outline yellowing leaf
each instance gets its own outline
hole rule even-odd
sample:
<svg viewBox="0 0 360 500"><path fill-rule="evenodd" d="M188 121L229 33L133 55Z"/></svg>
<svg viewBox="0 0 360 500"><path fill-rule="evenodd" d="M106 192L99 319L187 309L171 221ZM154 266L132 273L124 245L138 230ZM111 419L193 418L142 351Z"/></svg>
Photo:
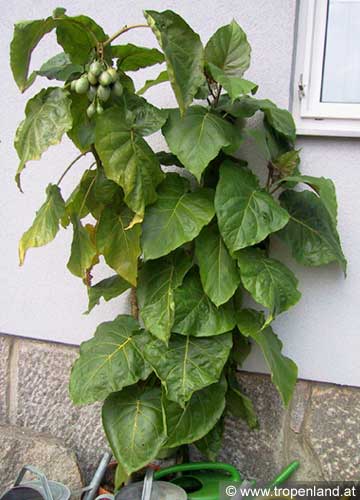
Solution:
<svg viewBox="0 0 360 500"><path fill-rule="evenodd" d="M60 219L65 215L65 204L60 192L58 186L50 184L46 190L47 196L46 200L37 213L32 226L25 232L20 241L19 246L19 253L20 265L23 264L27 250L33 247L39 247L45 245L53 240L58 232Z"/></svg>

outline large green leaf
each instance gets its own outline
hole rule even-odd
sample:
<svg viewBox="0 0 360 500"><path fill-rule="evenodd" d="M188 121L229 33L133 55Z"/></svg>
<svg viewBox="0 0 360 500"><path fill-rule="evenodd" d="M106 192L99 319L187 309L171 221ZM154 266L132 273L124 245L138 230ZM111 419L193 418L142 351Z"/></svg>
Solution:
<svg viewBox="0 0 360 500"><path fill-rule="evenodd" d="M86 279L87 272L92 266L97 255L97 251L90 233L86 228L82 226L80 219L75 214L72 218L73 232L73 238L71 248L71 252L69 260L67 264L68 269L75 275L83 279Z"/></svg>
<svg viewBox="0 0 360 500"><path fill-rule="evenodd" d="M25 167L27 161L40 159L42 154L52 145L59 143L64 133L68 131L72 125L72 118L70 108L71 102L66 91L60 88L48 88L41 91L34 97L28 101L25 111L25 118L20 124L16 132L15 141L15 145L20 161L16 175L18 182L22 171Z"/></svg>
<svg viewBox="0 0 360 500"><path fill-rule="evenodd" d="M67 135L81 152L89 151L90 147L95 141L95 125L97 116L95 116L90 120L87 115L86 111L89 105L89 101L87 95L79 95L73 92L70 97L71 101L71 105L72 127L68 130Z"/></svg>
<svg viewBox="0 0 360 500"><path fill-rule="evenodd" d="M87 16L83 15L73 17L69 17L64 14L55 16L57 40L64 50L70 57L71 61L76 64L86 64L88 61L92 51L97 45L97 43L105 41L107 37L101 27L93 20Z"/></svg>
<svg viewBox="0 0 360 500"><path fill-rule="evenodd" d="M50 17L45 19L30 21L23 21L15 24L13 38L10 47L10 62L13 75L16 82L22 93L32 84L36 77L36 72L34 72L29 76L30 61L32 52L44 35L50 32L55 26L54 18Z"/></svg>
<svg viewBox="0 0 360 500"><path fill-rule="evenodd" d="M162 12L158 12L151 10L146 10L144 13L147 21L154 33L164 53L167 66L168 75L182 114L191 103L198 89L204 80L203 68L204 62L203 48L199 37L180 16L169 10Z"/></svg>
<svg viewBox="0 0 360 500"><path fill-rule="evenodd" d="M191 272L186 277L182 285L175 292L175 322L173 328L174 332L192 336L203 337L218 335L230 331L235 325L234 311L232 301L217 308L207 296L202 287L200 279L196 272Z"/></svg>
<svg viewBox="0 0 360 500"><path fill-rule="evenodd" d="M338 234L331 216L327 207L317 195L309 191L297 192L288 190L281 194L280 199L281 204L287 209L290 215L290 221L286 227L279 233L279 237L285 241L289 246L295 259L303 264L311 266L317 266L329 263L337 260L346 272L346 260L343 254Z"/></svg>
<svg viewBox="0 0 360 500"><path fill-rule="evenodd" d="M259 243L272 233L279 230L286 225L289 219L288 213L266 192L260 188L258 179L248 168L240 167L227 159L220 167L220 179L216 189L215 202L215 208L221 234L227 246L231 252Z"/></svg>
<svg viewBox="0 0 360 500"><path fill-rule="evenodd" d="M97 118L96 129L96 148L103 164L107 177L120 185L124 191L126 204L142 219L146 204L153 203L156 199L156 188L163 178L159 163L156 156L150 147L141 136L133 128L135 114L131 113L130 119L124 108L116 107L106 111Z"/></svg>
<svg viewBox="0 0 360 500"><path fill-rule="evenodd" d="M225 400L226 384L223 380L220 382L212 385L195 393L192 397L186 404L184 408L174 402L167 400L164 403L167 424L168 438L166 446L171 448L194 442L204 437L214 426L221 417L225 407Z"/></svg>
<svg viewBox="0 0 360 500"><path fill-rule="evenodd" d="M148 89L159 84L166 82L170 81L169 80L168 72L165 70L160 73L156 78L152 79L146 80L145 84L137 91L137 94L140 95L144 94Z"/></svg>
<svg viewBox="0 0 360 500"><path fill-rule="evenodd" d="M245 33L234 19L230 24L219 28L216 32L210 39L205 48L205 61L214 79L221 84L233 99L242 94L250 92L252 88L248 89L244 88L242 77L245 72L249 67L250 61L251 48L249 44ZM252 83L252 87L257 86Z"/></svg>
<svg viewBox="0 0 360 500"><path fill-rule="evenodd" d="M194 239L200 232L203 226L207 225L214 216L213 191L209 189L199 189L193 192L188 192L189 186L188 181L177 174L168 174L158 190L158 200L151 206L147 208L143 224L142 243L143 252L145 260L154 259L166 255L183 244Z"/></svg>
<svg viewBox="0 0 360 500"><path fill-rule="evenodd" d="M30 248L39 247L45 245L53 240L58 232L60 219L65 215L65 204L58 186L50 184L47 188L46 193L46 200L37 212L34 220L31 226L23 235L19 243L19 255L20 265L22 265L24 261L26 252Z"/></svg>
<svg viewBox="0 0 360 500"><path fill-rule="evenodd" d="M157 456L166 438L160 388L142 388L138 386L125 388L120 392L112 394L107 398L103 407L102 415L105 432L115 457L125 470L129 474L147 465Z"/></svg>
<svg viewBox="0 0 360 500"><path fill-rule="evenodd" d="M54 56L44 63L41 67L36 73L41 76L43 76L51 80L56 79L56 80L65 81L72 75L78 73L83 73L83 66L76 64L72 63L70 58L67 53L62 52Z"/></svg>
<svg viewBox="0 0 360 500"><path fill-rule="evenodd" d="M70 394L74 404L86 404L105 399L109 395L148 377L151 371L151 367L146 361L143 355L144 346L149 340L149 334L139 328L138 324L131 316L119 315L115 320L102 323L98 327L93 338L81 344L79 357L75 362L72 369L70 383Z"/></svg>
<svg viewBox="0 0 360 500"><path fill-rule="evenodd" d="M184 251L176 251L165 257L145 263L140 271L137 290L137 295L140 308L141 317L144 322L146 328L154 335L166 343L168 341L174 321L175 313L174 290L181 284L185 275L193 263L191 259Z"/></svg>
<svg viewBox="0 0 360 500"><path fill-rule="evenodd" d="M141 68L152 66L156 64L165 62L164 55L158 50L154 48L151 49L146 47L137 46L130 43L126 45L111 46L112 57L117 58L119 67L124 71L135 71Z"/></svg>
<svg viewBox="0 0 360 500"><path fill-rule="evenodd" d="M195 255L199 265L201 281L205 292L215 305L218 306L228 301L233 295L238 287L240 280L239 272L235 261L230 255L223 241L216 225L212 225L203 229L199 236L195 239Z"/></svg>
<svg viewBox="0 0 360 500"><path fill-rule="evenodd" d="M297 288L298 281L292 271L280 262L274 259L266 257L265 253L259 249L253 248L249 248L238 252L237 255L239 265L242 284L255 300L270 310L271 318L285 311L298 302L301 296Z"/></svg>
<svg viewBox="0 0 360 500"><path fill-rule="evenodd" d="M271 372L272 381L278 390L283 401L286 406L290 402L297 378L297 366L293 361L282 354L282 344L270 326L264 329L259 329L259 326L264 324L264 318L261 312L253 311L249 312L243 309L238 315L238 325L240 332L244 335L250 335L260 347L263 353L266 362ZM245 322L246 328L242 327Z"/></svg>
<svg viewBox="0 0 360 500"><path fill-rule="evenodd" d="M101 298L104 298L105 301L109 301L114 298L120 295L130 288L131 285L125 280L118 275L115 275L108 278L102 280L96 284L92 286L88 287L88 300L89 298L87 314L97 305L99 304Z"/></svg>
<svg viewBox="0 0 360 500"><path fill-rule="evenodd" d="M208 166L209 162L217 156L221 148L232 145L239 133L230 123L211 110L205 108L201 106L197 105L189 108L182 118L178 110L172 110L169 115L169 118L163 130L164 135L170 149L179 159L188 170L199 180L204 169Z"/></svg>
<svg viewBox="0 0 360 500"><path fill-rule="evenodd" d="M194 443L197 448L201 454L211 461L216 461L221 448L225 425L224 418L220 418L220 419L210 431L202 438Z"/></svg>
<svg viewBox="0 0 360 500"><path fill-rule="evenodd" d="M335 187L333 181L330 179L322 177L316 177L305 175L293 175L282 178L279 182L294 183L304 183L310 186L319 196L322 202L328 211L335 225L336 225L337 221L337 201Z"/></svg>
<svg viewBox="0 0 360 500"><path fill-rule="evenodd" d="M63 48L65 53L69 55L72 62L76 64L84 64L88 61L91 50L95 47L97 43L105 40L106 36L102 29L91 19L86 16L69 17L65 15L65 10L54 12L54 17L31 21L23 21L15 24L13 37L10 48L10 59L12 72L19 89L23 92L32 84L36 76L36 70L28 77L31 56L33 51L43 37L56 27L57 38L58 42Z"/></svg>
<svg viewBox="0 0 360 500"><path fill-rule="evenodd" d="M163 342L155 339L147 344L144 352L147 359L165 388L167 399L174 401L184 408L187 401L192 397L193 393L216 382L220 379L223 368L228 358L232 345L232 335L228 333L214 338L195 338L190 336L172 335L169 342L169 346L165 348Z"/></svg>
<svg viewBox="0 0 360 500"><path fill-rule="evenodd" d="M136 285L137 277L137 262L141 252L140 245L140 237L141 227L137 224L131 228L127 229L132 219L132 212L124 206L120 214L115 212L111 206L105 208L101 215L96 234L96 242L99 253L103 255L108 265L114 269L119 275L133 285Z"/></svg>

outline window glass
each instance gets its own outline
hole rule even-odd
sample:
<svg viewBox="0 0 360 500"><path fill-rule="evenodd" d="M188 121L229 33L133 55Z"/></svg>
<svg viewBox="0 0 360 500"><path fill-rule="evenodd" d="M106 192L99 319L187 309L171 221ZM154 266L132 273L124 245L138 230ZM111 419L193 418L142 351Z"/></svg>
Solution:
<svg viewBox="0 0 360 500"><path fill-rule="evenodd" d="M321 102L338 103L360 103L360 0L328 0L328 11L326 41L324 54L322 88L321 97Z"/></svg>

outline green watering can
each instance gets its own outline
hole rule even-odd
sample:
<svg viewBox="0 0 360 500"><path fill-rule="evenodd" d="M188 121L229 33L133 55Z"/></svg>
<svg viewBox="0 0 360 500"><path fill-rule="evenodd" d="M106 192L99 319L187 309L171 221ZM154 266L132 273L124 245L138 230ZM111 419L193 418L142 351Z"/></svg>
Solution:
<svg viewBox="0 0 360 500"><path fill-rule="evenodd" d="M155 472L154 479L157 480L172 474L180 474L170 482L185 490L188 500L219 500L219 491L220 485L223 481L242 483L243 479L237 469L229 464L219 463L188 463L177 465ZM299 461L294 461L281 471L279 475L267 485L267 488L272 489L286 481L299 467ZM249 487L254 485L256 481L249 481Z"/></svg>

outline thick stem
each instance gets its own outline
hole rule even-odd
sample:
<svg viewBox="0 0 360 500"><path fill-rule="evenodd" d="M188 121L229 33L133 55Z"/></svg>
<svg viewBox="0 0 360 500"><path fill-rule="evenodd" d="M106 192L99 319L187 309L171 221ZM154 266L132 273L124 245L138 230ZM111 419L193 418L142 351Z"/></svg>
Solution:
<svg viewBox="0 0 360 500"><path fill-rule="evenodd" d="M132 25L128 26L126 25L110 37L106 40L103 44L104 47L108 45L118 37L122 34L130 30L138 28L149 28L151 27L147 24L135 24L137 25Z"/></svg>
<svg viewBox="0 0 360 500"><path fill-rule="evenodd" d="M94 157L96 161L97 167L99 168L103 167L102 166L101 160L98 154L94 145L92 145L91 148L91 152L92 152Z"/></svg>
<svg viewBox="0 0 360 500"><path fill-rule="evenodd" d="M136 291L136 287L132 287L131 290L130 298L131 312L132 316L137 320L139 319L139 309L137 299Z"/></svg>
<svg viewBox="0 0 360 500"><path fill-rule="evenodd" d="M268 170L268 174L266 184L266 190L269 191L272 183L272 177L274 172L274 168L270 160L267 165Z"/></svg>

